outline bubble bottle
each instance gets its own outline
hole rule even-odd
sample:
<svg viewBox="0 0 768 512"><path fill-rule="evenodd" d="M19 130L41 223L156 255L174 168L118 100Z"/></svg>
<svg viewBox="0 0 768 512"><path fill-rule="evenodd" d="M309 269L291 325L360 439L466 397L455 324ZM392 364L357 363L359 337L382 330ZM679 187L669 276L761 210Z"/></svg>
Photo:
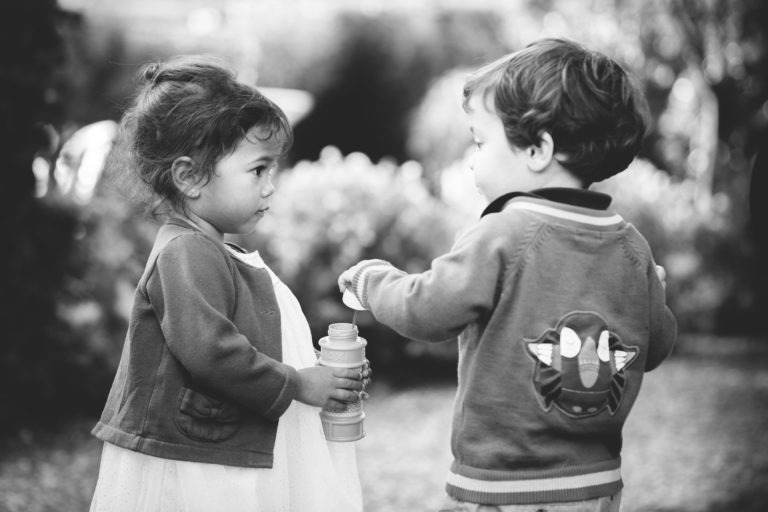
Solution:
<svg viewBox="0 0 768 512"><path fill-rule="evenodd" d="M355 323L335 323L328 326L328 336L319 339L320 351L319 364L330 367L362 370L365 362L365 347L368 343L365 339L358 336L358 330ZM365 414L362 409L362 401L359 397L356 402L348 403L344 411L338 412L321 410L320 414L323 428L326 439L330 441L355 441L365 437L364 424Z"/></svg>

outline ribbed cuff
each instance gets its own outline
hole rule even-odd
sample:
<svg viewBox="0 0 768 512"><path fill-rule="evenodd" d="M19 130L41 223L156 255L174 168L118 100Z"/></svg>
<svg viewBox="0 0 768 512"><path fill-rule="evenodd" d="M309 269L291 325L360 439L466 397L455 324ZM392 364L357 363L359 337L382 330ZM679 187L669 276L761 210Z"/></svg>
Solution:
<svg viewBox="0 0 768 512"><path fill-rule="evenodd" d="M366 309L370 309L367 287L368 279L372 272L381 271L385 271L395 268L392 264L384 260L373 259L375 260L369 260L359 263L353 277L351 288L357 299Z"/></svg>

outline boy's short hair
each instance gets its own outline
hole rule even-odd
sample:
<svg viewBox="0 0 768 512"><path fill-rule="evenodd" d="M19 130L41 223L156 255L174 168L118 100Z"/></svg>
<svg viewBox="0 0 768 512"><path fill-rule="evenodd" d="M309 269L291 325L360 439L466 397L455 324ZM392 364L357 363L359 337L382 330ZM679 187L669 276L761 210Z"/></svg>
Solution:
<svg viewBox="0 0 768 512"><path fill-rule="evenodd" d="M575 42L562 39L542 39L483 67L468 78L463 91L463 101L465 110L472 96L479 94L486 100L493 98L488 104L502 121L508 141L515 147L539 146L542 132L548 132L553 138L558 161L586 185L606 179L626 169L639 151L646 131L648 106L637 85L617 62L601 53L587 49Z"/></svg>

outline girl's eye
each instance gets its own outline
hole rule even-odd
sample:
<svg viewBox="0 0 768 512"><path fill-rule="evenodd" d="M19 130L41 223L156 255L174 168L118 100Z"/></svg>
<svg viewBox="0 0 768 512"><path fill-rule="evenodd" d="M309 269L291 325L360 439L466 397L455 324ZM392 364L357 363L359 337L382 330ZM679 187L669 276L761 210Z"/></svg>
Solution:
<svg viewBox="0 0 768 512"><path fill-rule="evenodd" d="M474 143L477 149L481 149L483 145L483 143L479 141L474 141Z"/></svg>

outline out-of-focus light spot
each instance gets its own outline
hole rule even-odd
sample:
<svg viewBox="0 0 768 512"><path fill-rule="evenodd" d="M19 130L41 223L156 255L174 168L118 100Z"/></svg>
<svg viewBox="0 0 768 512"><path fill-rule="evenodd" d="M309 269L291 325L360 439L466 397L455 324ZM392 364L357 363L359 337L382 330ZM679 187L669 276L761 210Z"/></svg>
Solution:
<svg viewBox="0 0 768 512"><path fill-rule="evenodd" d="M767 101L762 104L760 111L761 114L764 119L768 119L768 101Z"/></svg>
<svg viewBox="0 0 768 512"><path fill-rule="evenodd" d="M47 159L39 156L32 161L32 170L36 179L35 196L39 198L44 196L48 191L50 172L50 164Z"/></svg>
<svg viewBox="0 0 768 512"><path fill-rule="evenodd" d="M304 118L314 107L315 101L311 93L302 90L285 88L257 87L265 96L276 104L283 110L291 124L294 125Z"/></svg>
<svg viewBox="0 0 768 512"><path fill-rule="evenodd" d="M555 36L567 33L568 26L566 21L560 13L552 11L546 14L543 19L543 32L548 36Z"/></svg>
<svg viewBox="0 0 768 512"><path fill-rule="evenodd" d="M653 81L658 85L663 88L668 88L672 86L674 82L675 75L671 67L665 64L659 64L653 67L652 77Z"/></svg>
<svg viewBox="0 0 768 512"><path fill-rule="evenodd" d="M705 151L698 148L691 151L686 160L686 166L692 176L700 176L708 167L709 159Z"/></svg>
<svg viewBox="0 0 768 512"><path fill-rule="evenodd" d="M117 133L117 123L111 120L106 120L87 125L77 130L64 145L61 150L54 169L54 176L61 193L69 195L80 204L87 204L90 200L100 177L107 157Z"/></svg>
<svg viewBox="0 0 768 512"><path fill-rule="evenodd" d="M657 40L656 45L657 49L661 55L667 59L672 59L680 53L680 41L677 37L670 35L663 35Z"/></svg>
<svg viewBox="0 0 768 512"><path fill-rule="evenodd" d="M727 44L724 51L725 58L730 65L741 65L743 62L743 54L742 49L738 43L732 41Z"/></svg>
<svg viewBox="0 0 768 512"><path fill-rule="evenodd" d="M683 77L679 77L674 84L671 93L674 99L682 103L691 103L696 98L696 91L693 83L690 79Z"/></svg>
<svg viewBox="0 0 768 512"><path fill-rule="evenodd" d="M223 23L223 17L220 10L213 8L199 8L191 11L187 17L187 27L190 32L197 36L202 36L210 34L220 29Z"/></svg>

